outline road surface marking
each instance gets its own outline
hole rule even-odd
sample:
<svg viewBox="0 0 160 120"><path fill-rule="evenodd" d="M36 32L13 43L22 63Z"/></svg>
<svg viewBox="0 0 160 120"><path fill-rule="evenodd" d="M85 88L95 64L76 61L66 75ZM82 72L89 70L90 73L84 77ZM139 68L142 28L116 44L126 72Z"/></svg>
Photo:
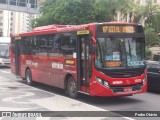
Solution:
<svg viewBox="0 0 160 120"><path fill-rule="evenodd" d="M37 98L29 100L29 102L35 103L35 104L45 108L48 108L50 110L56 111L54 110L61 111L70 111L71 109L75 111L80 111L81 109L81 112L83 107L83 111L95 111L93 110L102 111L110 111L108 110L97 107L93 106L95 105L90 105L86 103L75 100L64 96L60 95L50 92L43 90L41 90L37 88L31 86L29 87L33 89L32 90L44 91L42 92L46 93L56 95L56 97L53 96L53 97L44 98L36 99ZM18 98L21 98L25 96L30 96L34 95L29 93L27 94L18 96ZM15 82L13 82L12 85L22 85L22 83L20 83L17 81ZM130 120L135 120L133 119L128 117L123 116L119 118L122 118ZM4 100L12 102L13 99L15 99L15 97L13 98L14 97L7 99ZM5 80L3 81L7 81L8 80L8 82L12 80L9 79L7 79L0 76L1 79L2 77L2 82L4 78ZM9 84L5 82L4 84ZM30 88L29 90L31 90ZM74 104L74 108L73 106ZM57 99L58 98L60 99ZM57 106L58 105L60 106Z"/></svg>
<svg viewBox="0 0 160 120"><path fill-rule="evenodd" d="M30 102L25 102L27 101L23 102L17 101L14 99L23 99L21 98L25 99L25 97L35 96L34 95L36 94L29 92L22 92L18 91L18 93L22 93L24 95L19 95L15 97L8 97L1 100L5 102L13 103L16 104L14 103L19 104L33 104ZM14 91L13 92L14 94Z"/></svg>

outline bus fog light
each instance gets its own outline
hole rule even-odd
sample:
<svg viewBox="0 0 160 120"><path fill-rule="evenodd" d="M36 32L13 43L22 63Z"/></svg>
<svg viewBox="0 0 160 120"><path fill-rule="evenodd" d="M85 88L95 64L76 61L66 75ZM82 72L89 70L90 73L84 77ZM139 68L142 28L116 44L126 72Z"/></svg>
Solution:
<svg viewBox="0 0 160 120"><path fill-rule="evenodd" d="M109 87L109 83L106 81L104 81L104 85L105 87Z"/></svg>
<svg viewBox="0 0 160 120"><path fill-rule="evenodd" d="M97 81L101 84L102 84L102 80L100 78L96 78Z"/></svg>

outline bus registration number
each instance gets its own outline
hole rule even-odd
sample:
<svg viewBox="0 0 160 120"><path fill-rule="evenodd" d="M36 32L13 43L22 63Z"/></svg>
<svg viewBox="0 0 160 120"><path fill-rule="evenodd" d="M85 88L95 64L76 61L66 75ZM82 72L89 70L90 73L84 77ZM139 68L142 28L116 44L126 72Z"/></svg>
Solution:
<svg viewBox="0 0 160 120"><path fill-rule="evenodd" d="M124 92L131 92L132 91L132 87L126 87L128 88L124 88Z"/></svg>

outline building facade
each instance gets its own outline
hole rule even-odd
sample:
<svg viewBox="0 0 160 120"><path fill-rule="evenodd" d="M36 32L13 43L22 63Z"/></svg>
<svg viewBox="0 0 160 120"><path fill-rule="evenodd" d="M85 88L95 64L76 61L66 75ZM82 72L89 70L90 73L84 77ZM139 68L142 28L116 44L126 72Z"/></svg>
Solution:
<svg viewBox="0 0 160 120"><path fill-rule="evenodd" d="M28 32L32 30L31 25L31 23L32 19L36 18L37 15L25 13L19 12L10 11L4 10L0 10L0 36L7 37L11 35L9 34L17 34L25 32Z"/></svg>
<svg viewBox="0 0 160 120"><path fill-rule="evenodd" d="M40 4L45 1L43 0L0 0L0 36L7 37L11 35L9 34L17 34L30 31L32 30L31 25L31 21L39 15L36 14L39 14L38 6L40 6L37 4ZM9 10L11 11L8 11Z"/></svg>
<svg viewBox="0 0 160 120"><path fill-rule="evenodd" d="M13 13L11 11L1 10L0 13L0 36L4 36L5 37L10 35L12 31L12 27L13 23L11 22L13 22L13 18L12 17Z"/></svg>

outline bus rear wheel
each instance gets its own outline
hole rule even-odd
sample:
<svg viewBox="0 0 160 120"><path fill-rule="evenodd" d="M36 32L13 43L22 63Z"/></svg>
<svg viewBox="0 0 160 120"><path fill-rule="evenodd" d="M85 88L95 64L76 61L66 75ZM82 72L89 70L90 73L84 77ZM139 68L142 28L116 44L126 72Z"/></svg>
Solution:
<svg viewBox="0 0 160 120"><path fill-rule="evenodd" d="M75 80L71 77L70 77L67 82L67 91L68 95L72 98L77 98L78 94L77 90L77 86Z"/></svg>
<svg viewBox="0 0 160 120"><path fill-rule="evenodd" d="M26 71L26 75L25 80L26 78L26 83L29 85L33 85L32 77L32 73L31 73L30 69L27 69Z"/></svg>

